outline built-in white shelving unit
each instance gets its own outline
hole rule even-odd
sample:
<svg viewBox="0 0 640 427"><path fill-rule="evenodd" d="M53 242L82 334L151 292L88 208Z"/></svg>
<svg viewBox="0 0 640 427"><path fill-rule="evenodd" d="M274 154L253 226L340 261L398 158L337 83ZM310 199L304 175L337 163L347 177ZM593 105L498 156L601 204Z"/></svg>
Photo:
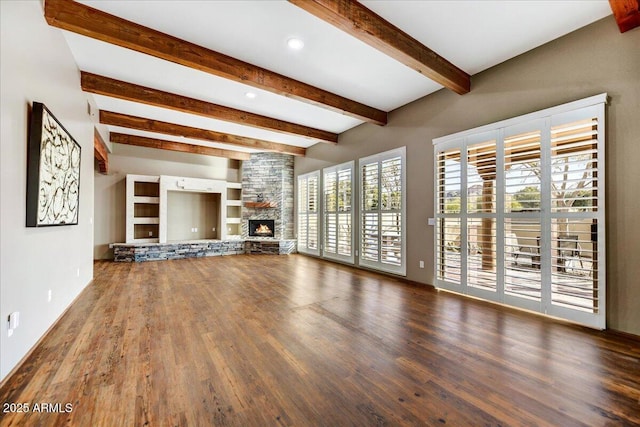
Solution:
<svg viewBox="0 0 640 427"><path fill-rule="evenodd" d="M157 176L135 175L127 175L126 184L126 243L154 243L159 241L159 229L160 217L159 213L160 193L160 178Z"/></svg>
<svg viewBox="0 0 640 427"><path fill-rule="evenodd" d="M242 218L241 214L242 204L242 187L241 183L227 183L226 206L226 230L227 238L233 239L234 238L241 238L241 224Z"/></svg>
<svg viewBox="0 0 640 427"><path fill-rule="evenodd" d="M213 232L218 231L216 239L236 239L241 237L242 205L242 188L241 183L231 183L219 180L165 176L153 176L128 174L126 178L126 243L166 243L168 239L168 228L169 192L182 192L211 193L220 195L217 203L220 212L216 214L218 224L214 225Z"/></svg>

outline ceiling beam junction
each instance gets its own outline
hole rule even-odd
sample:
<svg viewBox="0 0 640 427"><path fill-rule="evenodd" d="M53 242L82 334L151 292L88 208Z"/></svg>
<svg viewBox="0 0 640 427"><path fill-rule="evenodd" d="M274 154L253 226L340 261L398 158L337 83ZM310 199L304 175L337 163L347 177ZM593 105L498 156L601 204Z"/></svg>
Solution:
<svg viewBox="0 0 640 427"><path fill-rule="evenodd" d="M109 169L108 156L108 151L105 143L102 137L96 128L94 128L94 157L97 161L99 171L103 174L107 174Z"/></svg>

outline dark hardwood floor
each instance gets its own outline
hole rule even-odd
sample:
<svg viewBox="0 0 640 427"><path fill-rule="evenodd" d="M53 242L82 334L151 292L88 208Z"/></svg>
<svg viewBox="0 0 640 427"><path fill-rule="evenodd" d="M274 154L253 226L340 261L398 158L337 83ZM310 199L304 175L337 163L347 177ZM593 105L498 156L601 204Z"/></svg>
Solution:
<svg viewBox="0 0 640 427"><path fill-rule="evenodd" d="M406 283L395 279L299 255L283 256L233 256L137 264L105 262L95 263L95 279L15 374L0 389L1 404L30 404L28 413L2 412L0 425L149 426L372 426L376 425L493 426L640 426L640 342L617 335L595 331Z"/></svg>

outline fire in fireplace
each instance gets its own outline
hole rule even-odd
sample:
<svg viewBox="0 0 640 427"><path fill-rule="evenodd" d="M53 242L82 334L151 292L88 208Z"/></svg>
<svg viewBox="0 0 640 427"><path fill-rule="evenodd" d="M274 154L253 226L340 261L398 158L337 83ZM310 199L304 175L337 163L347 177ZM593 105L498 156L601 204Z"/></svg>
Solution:
<svg viewBox="0 0 640 427"><path fill-rule="evenodd" d="M249 220L249 236L258 237L274 237L275 220L270 220Z"/></svg>

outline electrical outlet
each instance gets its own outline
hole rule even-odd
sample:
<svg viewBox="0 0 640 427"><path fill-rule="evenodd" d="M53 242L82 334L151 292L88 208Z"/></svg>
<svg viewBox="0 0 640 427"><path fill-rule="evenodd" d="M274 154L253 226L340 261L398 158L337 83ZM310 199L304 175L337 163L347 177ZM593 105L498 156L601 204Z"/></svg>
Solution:
<svg viewBox="0 0 640 427"><path fill-rule="evenodd" d="M422 270L424 267L424 262L425 261L421 260L419 262L419 266Z"/></svg>
<svg viewBox="0 0 640 427"><path fill-rule="evenodd" d="M151 231L148 232L149 237L152 237L153 236L153 232Z"/></svg>
<svg viewBox="0 0 640 427"><path fill-rule="evenodd" d="M52 290L50 289L48 290L48 294L47 301L50 302L51 302L52 298Z"/></svg>
<svg viewBox="0 0 640 427"><path fill-rule="evenodd" d="M77 277L80 277L80 268L77 268L77 272L76 273Z"/></svg>
<svg viewBox="0 0 640 427"><path fill-rule="evenodd" d="M20 313L18 312L17 312L10 313L8 320L9 322L9 329L16 329L19 325L19 321Z"/></svg>

